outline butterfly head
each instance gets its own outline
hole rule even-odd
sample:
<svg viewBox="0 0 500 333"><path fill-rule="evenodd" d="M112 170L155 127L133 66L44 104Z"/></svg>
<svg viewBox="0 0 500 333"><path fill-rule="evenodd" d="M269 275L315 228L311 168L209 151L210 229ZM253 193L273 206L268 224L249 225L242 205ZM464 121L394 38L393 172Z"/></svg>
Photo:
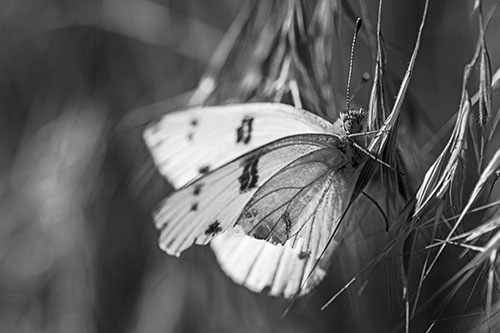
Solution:
<svg viewBox="0 0 500 333"><path fill-rule="evenodd" d="M367 118L367 112L362 108L358 109L352 109L345 112L341 112L339 116L342 126L341 124L343 130L346 134L350 134L359 133L363 130L366 118Z"/></svg>

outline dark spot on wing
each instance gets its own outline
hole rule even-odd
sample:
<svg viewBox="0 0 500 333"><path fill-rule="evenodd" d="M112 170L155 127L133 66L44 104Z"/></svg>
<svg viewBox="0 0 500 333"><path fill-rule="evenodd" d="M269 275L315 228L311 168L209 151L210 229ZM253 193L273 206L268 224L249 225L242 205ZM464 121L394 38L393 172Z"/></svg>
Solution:
<svg viewBox="0 0 500 333"><path fill-rule="evenodd" d="M241 143L247 144L250 142L252 134L253 126L253 122L254 118L253 117L245 116L241 123L240 127L237 128L237 133L236 131L237 138L236 142L238 143L243 142Z"/></svg>
<svg viewBox="0 0 500 333"><path fill-rule="evenodd" d="M194 189L193 194L196 196L198 196L201 192L203 185L204 184L199 183L201 184L196 184L194 185Z"/></svg>
<svg viewBox="0 0 500 333"><path fill-rule="evenodd" d="M222 231L222 227L221 229L220 224L217 220L215 222L211 223L205 231L205 235L212 235L212 236L217 234L218 233Z"/></svg>
<svg viewBox="0 0 500 333"><path fill-rule="evenodd" d="M187 137L188 141L192 141L193 139L193 133L188 133Z"/></svg>
<svg viewBox="0 0 500 333"><path fill-rule="evenodd" d="M255 209L251 209L247 211L246 211L244 215L244 218L247 219L251 219L255 218L258 214L258 211Z"/></svg>
<svg viewBox="0 0 500 333"><path fill-rule="evenodd" d="M285 224L285 231L286 239L290 238L290 234L292 226L292 222L288 211L285 211L282 215L282 219Z"/></svg>
<svg viewBox="0 0 500 333"><path fill-rule="evenodd" d="M253 237L257 239L261 239L266 240L268 237L271 231L268 226L264 224L259 224L255 229L252 235Z"/></svg>
<svg viewBox="0 0 500 333"><path fill-rule="evenodd" d="M190 210L193 211L197 211L198 209L198 203L196 202L192 204Z"/></svg>
<svg viewBox="0 0 500 333"><path fill-rule="evenodd" d="M306 259L310 256L311 252L309 251L304 251L302 249L298 256L299 259L301 260Z"/></svg>
<svg viewBox="0 0 500 333"><path fill-rule="evenodd" d="M258 172L258 168L259 156L251 156L250 158L243 160L241 166L243 167L243 171L238 179L240 184L240 193L246 192L256 187L259 177Z"/></svg>
<svg viewBox="0 0 500 333"><path fill-rule="evenodd" d="M275 244L282 244L284 243L280 238L275 235L271 235L270 240L269 238L270 243Z"/></svg>
<svg viewBox="0 0 500 333"><path fill-rule="evenodd" d="M238 222L247 232L249 234L255 238L265 240L273 244L283 244L293 236L292 234L294 223L289 212L285 210L278 218L263 219L258 217L259 213L257 209L251 209L248 211L244 212L242 218Z"/></svg>
<svg viewBox="0 0 500 333"><path fill-rule="evenodd" d="M194 127L198 125L198 120L195 118L191 120L191 125Z"/></svg>
<svg viewBox="0 0 500 333"><path fill-rule="evenodd" d="M199 173L201 174L205 174L209 172L210 168L210 166L206 165L207 166L203 166L199 168Z"/></svg>
<svg viewBox="0 0 500 333"><path fill-rule="evenodd" d="M262 293L267 294L269 294L271 290L271 286L268 285L266 286L262 289Z"/></svg>

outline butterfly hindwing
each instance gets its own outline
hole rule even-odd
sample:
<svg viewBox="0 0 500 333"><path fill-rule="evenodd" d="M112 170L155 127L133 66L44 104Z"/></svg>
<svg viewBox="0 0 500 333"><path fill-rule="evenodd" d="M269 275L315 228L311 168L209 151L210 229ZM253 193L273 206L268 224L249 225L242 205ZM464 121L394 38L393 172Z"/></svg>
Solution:
<svg viewBox="0 0 500 333"><path fill-rule="evenodd" d="M304 294L322 280L326 266L322 264L317 265L320 258L327 262L328 257L338 243L330 240L346 207L352 189L356 166L356 160L349 151L343 151L341 141L331 136L329 145L302 156L283 168L258 189L246 205L239 217L235 228L214 239L211 244L222 267L234 280L252 290L260 292L265 290L272 295L279 295L289 298L300 292ZM326 247L326 256L321 257Z"/></svg>
<svg viewBox="0 0 500 333"><path fill-rule="evenodd" d="M280 139L244 155L237 159L207 174L174 193L161 204L155 215L156 227L161 229L160 246L168 253L172 255L178 255L193 244L206 244L216 236L233 227L236 223L241 212L258 189L282 169L291 163L315 151L331 147L332 141L339 141L335 136L314 134L293 136Z"/></svg>
<svg viewBox="0 0 500 333"><path fill-rule="evenodd" d="M165 116L158 122L149 126L144 133L144 138L161 173L177 188L181 187L211 170L214 170L234 159L259 147L281 138L292 135L310 133L332 133L333 125L327 121L311 113L284 104L274 103L249 103L220 106L202 107L171 113Z"/></svg>

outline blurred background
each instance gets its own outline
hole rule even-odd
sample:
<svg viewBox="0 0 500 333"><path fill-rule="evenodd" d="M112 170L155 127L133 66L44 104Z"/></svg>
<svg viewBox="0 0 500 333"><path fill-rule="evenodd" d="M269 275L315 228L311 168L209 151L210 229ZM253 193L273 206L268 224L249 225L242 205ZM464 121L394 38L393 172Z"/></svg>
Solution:
<svg viewBox="0 0 500 333"><path fill-rule="evenodd" d="M247 2L240 0L105 0L67 1L3 0L0 7L0 332L295 332L400 330L402 311L397 264L387 261L369 284L365 297L355 304L346 296L324 311L318 310L352 275L336 274L335 266L316 293L298 302L285 318L280 317L288 302L252 293L234 284L219 269L210 248L194 247L178 258L169 257L159 250L150 211L173 190L156 172L140 136L145 125L163 114L186 105L229 26ZM403 121L411 139L421 148L456 111L460 100L463 68L474 52L477 36L477 19L471 15L473 1L440 0L432 1ZM349 49L355 18L361 16L367 22L355 55L354 84L360 86L353 103L366 106L371 84L359 85L361 73L373 71L373 51L368 41L373 37L378 1L360 1L350 5L332 0L339 8L335 35L338 41L332 49L332 111L344 104ZM382 28L395 92L409 62L423 8L423 1L385 0L382 14ZM418 158L411 173L416 185L446 140L425 148L425 158ZM495 14L487 31L493 70L499 66L500 45L497 41L500 21ZM210 103L225 99L240 100L245 98L226 91ZM317 0L304 6L305 17L311 14ZM453 325L467 325L467 318L452 319ZM251 49L255 32L245 41ZM421 157L421 151L409 151L408 155ZM484 1L485 8L492 8L494 1ZM230 68L235 71L239 65L236 61ZM267 10L280 10L278 5Z"/></svg>

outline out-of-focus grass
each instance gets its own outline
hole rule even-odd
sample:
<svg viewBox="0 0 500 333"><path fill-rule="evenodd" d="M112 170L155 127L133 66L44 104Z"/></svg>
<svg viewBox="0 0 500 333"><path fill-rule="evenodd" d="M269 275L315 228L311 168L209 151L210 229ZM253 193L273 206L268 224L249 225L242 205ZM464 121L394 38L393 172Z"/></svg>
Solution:
<svg viewBox="0 0 500 333"><path fill-rule="evenodd" d="M186 2L169 5L151 1L75 1L70 4L63 2L7 1L0 3L0 215L0 332L112 332L132 327L133 314L139 312L140 282L157 249L149 211L159 196L162 185L138 192L132 182L146 156L135 153L143 149L139 131L116 132L116 126L128 111L139 106L173 96L194 86L211 53L235 13L238 5L230 2L203 4Z"/></svg>
<svg viewBox="0 0 500 333"><path fill-rule="evenodd" d="M384 224L373 224L362 233L352 235L325 283L313 295L301 300L285 319L280 318L286 302L254 294L232 283L219 269L209 249L198 247L190 250L179 259L168 257L159 251L149 211L172 190L156 173L141 141L141 131L145 122L187 103L190 96L173 98L195 87L218 43L243 4L233 0L187 1L113 0L36 2L38 1L2 1L0 10L0 332L101 332L284 331L373 330L393 327L401 322L398 253L384 263L372 277L363 296L354 308L348 297L342 297L323 313L318 310L360 267L352 256L362 248L379 247L384 237ZM428 20L403 116L401 129L408 139L404 156L413 168L407 171L410 188L415 191L427 169L446 142L449 132L439 130L457 109L460 99L463 66L473 55L477 35L470 2L431 1ZM387 72L394 86L403 75L413 47L423 2L386 0L382 14L383 32L390 66ZM342 108L353 17L362 14L346 11L341 12L342 22L332 83L337 108ZM354 84L364 71L371 73L372 53L366 31L360 41L355 58ZM452 250L424 294L431 295L458 267ZM496 43L500 22L496 14L486 32L493 70L499 66L500 46ZM468 323L460 315L471 289L463 288L459 300L450 310L453 325ZM354 12L364 8L365 22L376 23L377 1L366 1L362 7L354 4ZM370 85L365 85L355 97L355 104L367 106ZM425 145L435 133L442 133L442 138ZM432 319L419 312L423 327ZM475 185L465 178L465 194Z"/></svg>

